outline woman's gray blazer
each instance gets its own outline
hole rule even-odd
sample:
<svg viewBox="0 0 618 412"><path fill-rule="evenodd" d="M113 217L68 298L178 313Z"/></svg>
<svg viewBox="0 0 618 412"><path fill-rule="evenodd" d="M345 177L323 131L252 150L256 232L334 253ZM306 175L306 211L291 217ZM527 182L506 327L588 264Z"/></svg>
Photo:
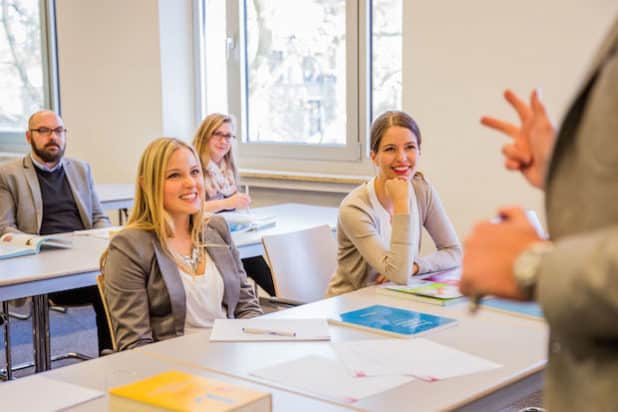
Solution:
<svg viewBox="0 0 618 412"><path fill-rule="evenodd" d="M174 337L184 335L186 304L185 292L176 263L164 252L154 232L137 229L125 229L115 236L110 243L109 252L103 270L106 299L109 307L113 328L118 350L123 350ZM204 240L207 252L219 270L224 282L223 307L229 318L245 318L260 315L262 312L252 287L248 282L236 248L232 242L230 232L223 218L215 216L210 218L204 233Z"/></svg>

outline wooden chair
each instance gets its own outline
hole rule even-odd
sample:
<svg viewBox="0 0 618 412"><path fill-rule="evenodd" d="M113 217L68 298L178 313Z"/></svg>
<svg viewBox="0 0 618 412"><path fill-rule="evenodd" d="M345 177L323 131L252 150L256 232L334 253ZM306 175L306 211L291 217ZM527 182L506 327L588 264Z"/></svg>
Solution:
<svg viewBox="0 0 618 412"><path fill-rule="evenodd" d="M337 245L331 229L327 224L316 227L291 233L263 236L262 241L271 270L277 298L289 304L302 304L324 299L328 284L336 268L336 261Z"/></svg>
<svg viewBox="0 0 618 412"><path fill-rule="evenodd" d="M112 343L112 347L114 352L118 351L117 350L117 345L115 336L114 331L112 325L110 313L108 305L106 300L105 293L104 282L104 278L103 274L99 274L96 278L97 287L102 300L106 316L108 326Z"/></svg>

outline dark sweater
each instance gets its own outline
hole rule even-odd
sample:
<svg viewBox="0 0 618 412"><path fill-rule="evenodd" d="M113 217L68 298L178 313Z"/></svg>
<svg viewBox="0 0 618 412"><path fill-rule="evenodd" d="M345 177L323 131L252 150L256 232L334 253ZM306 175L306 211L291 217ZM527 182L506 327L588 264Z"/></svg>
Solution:
<svg viewBox="0 0 618 412"><path fill-rule="evenodd" d="M64 167L60 167L52 172L45 171L35 167L40 187L43 206L43 215L41 227L39 233L42 235L66 232L85 229L65 173Z"/></svg>

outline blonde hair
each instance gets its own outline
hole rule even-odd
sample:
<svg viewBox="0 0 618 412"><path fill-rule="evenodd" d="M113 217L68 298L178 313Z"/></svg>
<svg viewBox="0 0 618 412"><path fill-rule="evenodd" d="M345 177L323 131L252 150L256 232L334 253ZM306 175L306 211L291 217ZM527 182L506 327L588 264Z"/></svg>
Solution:
<svg viewBox="0 0 618 412"><path fill-rule="evenodd" d="M204 172L210 160L210 153L208 143L218 129L225 123L229 123L232 128L234 128L234 121L231 116L219 113L212 113L205 118L198 129L192 143L199 155L199 158ZM226 165L228 169L232 171L235 181L238 182L238 175L231 146L230 149L224 156L222 160Z"/></svg>
<svg viewBox="0 0 618 412"><path fill-rule="evenodd" d="M134 206L126 226L127 229L139 229L154 232L165 252L171 257L175 259L168 246L168 240L173 237L176 229L171 217L164 207L164 191L166 176L166 169L171 157L177 150L184 148L192 152L197 162L199 158L194 148L185 142L175 138L158 138L149 144L142 155L138 168L138 173L135 188ZM202 201L199 211L190 216L190 223L191 237L194 245L202 244L202 235L205 225L205 212ZM102 256L100 262L102 272L108 252L108 248ZM204 253L202 248L198 248L200 254Z"/></svg>

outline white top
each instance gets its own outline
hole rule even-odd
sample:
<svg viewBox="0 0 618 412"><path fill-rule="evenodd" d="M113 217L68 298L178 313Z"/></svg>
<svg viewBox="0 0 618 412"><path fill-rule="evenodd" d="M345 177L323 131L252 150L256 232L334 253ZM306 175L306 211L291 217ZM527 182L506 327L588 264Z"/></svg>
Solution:
<svg viewBox="0 0 618 412"><path fill-rule="evenodd" d="M375 216L379 223L381 230L377 233L384 248L389 250L391 239L392 227L391 216L383 207L378 198L375 189L375 178L370 180L366 186L371 204L375 212Z"/></svg>
<svg viewBox="0 0 618 412"><path fill-rule="evenodd" d="M210 257L206 254L206 262L204 274L198 275L191 275L179 268L182 282L184 287L186 298L185 334L198 332L200 329L212 327L215 319L225 319L226 315L222 307L222 303L224 291L224 283L222 278L218 269Z"/></svg>

